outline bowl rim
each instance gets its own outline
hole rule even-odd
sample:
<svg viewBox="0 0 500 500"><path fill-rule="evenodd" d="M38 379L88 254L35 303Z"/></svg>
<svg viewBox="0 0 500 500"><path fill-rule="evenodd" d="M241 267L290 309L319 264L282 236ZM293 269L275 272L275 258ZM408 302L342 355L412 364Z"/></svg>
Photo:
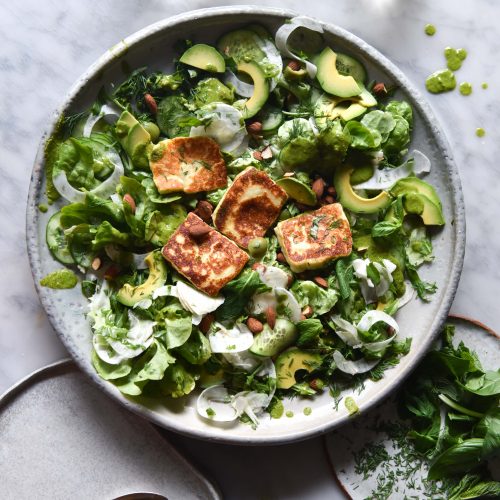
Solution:
<svg viewBox="0 0 500 500"><path fill-rule="evenodd" d="M126 49L141 43L161 32L183 23L191 23L199 19L223 17L227 15L241 15L244 23L245 17L272 16L287 19L297 16L308 18L320 23L326 31L369 58L409 94L423 121L430 131L442 156L443 165L449 174L455 237L455 244L448 282L427 337L420 345L406 371L398 378L388 378L382 388L373 396L362 403L360 413L364 413L397 389L402 382L409 376L438 334L449 312L457 290L465 254L465 209L459 173L454 161L449 144L430 106L401 70L380 52L357 36L338 26L287 9L248 5L217 7L194 10L160 20L143 28L128 36L102 55L76 80L52 115L51 121L44 130L35 159L30 181L26 212L26 239L29 261L36 291L52 326L75 362L83 372L109 396L133 412L164 428L190 437L227 444L254 445L287 444L329 432L353 418L346 415L329 422L308 426L305 430L277 436L259 435L258 430L253 436L215 435L208 429L186 429L174 422L169 421L152 410L123 397L118 397L116 388L102 379L80 356L69 342L50 306L49 291L40 286L35 276L40 269L39 263L38 215L37 201L41 189L44 173L45 144L54 132L60 118L71 106L90 79L116 60Z"/></svg>

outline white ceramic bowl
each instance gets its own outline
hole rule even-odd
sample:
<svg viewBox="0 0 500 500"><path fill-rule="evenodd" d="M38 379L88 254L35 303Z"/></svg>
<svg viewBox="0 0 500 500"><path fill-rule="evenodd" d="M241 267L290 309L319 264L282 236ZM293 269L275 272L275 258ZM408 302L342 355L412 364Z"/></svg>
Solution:
<svg viewBox="0 0 500 500"><path fill-rule="evenodd" d="M62 266L51 258L45 242L45 228L50 215L60 208L55 203L46 214L41 213L36 206L44 200L44 143L53 131L61 113L80 111L92 103L103 84L122 81L125 77L121 68L125 60L132 68L144 66L154 69L168 69L173 57L172 44L181 39L212 43L224 32L252 23L262 23L272 34L286 20L296 15L286 10L247 6L198 10L160 21L130 36L108 51L84 73L72 88L49 124L40 146L32 173L27 212L27 245L36 287L49 319L75 361L101 389L131 410L168 429L198 438L230 443L249 444L284 443L302 439L333 429L350 418L342 402L335 410L332 398L326 393L312 400L295 399L285 403L285 408L293 410L295 417L274 420L264 416L257 430L243 424L218 425L200 418L195 411L194 396L179 400L166 400L162 403L147 401L138 402L126 398L111 384L100 379L90 363L91 331L84 315L86 301L79 288L58 291L39 287L39 279ZM426 351L446 317L456 290L462 266L465 240L464 208L459 177L448 145L431 110L413 86L398 69L376 50L355 36L336 26L324 24L325 38L332 47L362 60L372 78L400 86L398 94L411 103L415 115L412 147L420 149L431 159L433 167L429 179L441 195L447 225L434 236L435 262L422 272L424 278L437 282L439 288L429 304L415 300L400 312L398 318L403 333L413 337L411 352L378 383L367 382L365 390L354 397L361 411L365 411L390 393L408 374ZM306 417L302 411L305 406L312 407L312 414Z"/></svg>

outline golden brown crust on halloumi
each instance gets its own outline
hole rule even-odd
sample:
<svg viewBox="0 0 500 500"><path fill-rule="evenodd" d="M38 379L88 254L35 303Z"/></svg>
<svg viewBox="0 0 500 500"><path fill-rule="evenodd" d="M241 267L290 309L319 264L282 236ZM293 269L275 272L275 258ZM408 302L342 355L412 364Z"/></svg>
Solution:
<svg viewBox="0 0 500 500"><path fill-rule="evenodd" d="M247 248L250 240L257 237L262 237L273 224L279 215L283 206L287 199L287 193L271 179L267 174L252 167L249 167L236 176L233 183L223 197L213 214L214 225L224 234L230 238L243 248Z"/></svg>
<svg viewBox="0 0 500 500"><path fill-rule="evenodd" d="M213 139L206 137L179 137L160 141L154 148L151 155L150 165L154 181L159 192L163 194L172 192L183 191L187 193L194 193L221 188L227 186L227 177L226 166L218 145Z"/></svg>
<svg viewBox="0 0 500 500"><path fill-rule="evenodd" d="M281 222L276 226L275 231L283 253L293 272L302 272L309 269L317 269L325 265L332 260L349 255L352 250L352 237L349 223L340 204L336 203L324 206L316 211L308 212Z"/></svg>
<svg viewBox="0 0 500 500"><path fill-rule="evenodd" d="M162 253L164 257L177 271L188 279L195 287L211 296L216 296L222 287L237 276L245 265L249 258L246 252L240 249L237 245L201 220L198 216L191 212L182 225L178 227L163 248ZM211 229L204 237L193 238L189 230L193 226L202 226Z"/></svg>

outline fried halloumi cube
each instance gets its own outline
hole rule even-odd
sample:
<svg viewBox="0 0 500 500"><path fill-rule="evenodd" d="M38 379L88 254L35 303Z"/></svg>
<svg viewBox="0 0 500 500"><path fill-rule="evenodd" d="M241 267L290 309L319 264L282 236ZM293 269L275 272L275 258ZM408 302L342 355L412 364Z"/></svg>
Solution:
<svg viewBox="0 0 500 500"><path fill-rule="evenodd" d="M250 240L257 237L262 237L273 224L279 215L283 206L287 199L287 193L270 178L267 174L251 166L236 176L233 183L224 195L213 214L213 220L217 229L230 238L243 248L247 248Z"/></svg>
<svg viewBox="0 0 500 500"><path fill-rule="evenodd" d="M225 162L221 154L220 147L213 139L206 137L176 137L176 138L164 140L155 145L151 155L150 166L155 184L159 192L163 194L173 192L183 191L187 193L194 193L213 190L227 186L227 175Z"/></svg>
<svg viewBox="0 0 500 500"><path fill-rule="evenodd" d="M331 261L350 254L352 250L352 237L349 223L340 204L336 203L324 206L317 210L305 213L281 222L276 226L275 231L283 253L292 271L301 272L311 269L317 269L323 267Z"/></svg>
<svg viewBox="0 0 500 500"><path fill-rule="evenodd" d="M176 270L190 281L195 287L211 296L216 296L222 287L237 276L245 265L249 258L246 252L240 249L237 245L204 222L191 211L182 225L177 228L163 248L162 253L164 257Z"/></svg>

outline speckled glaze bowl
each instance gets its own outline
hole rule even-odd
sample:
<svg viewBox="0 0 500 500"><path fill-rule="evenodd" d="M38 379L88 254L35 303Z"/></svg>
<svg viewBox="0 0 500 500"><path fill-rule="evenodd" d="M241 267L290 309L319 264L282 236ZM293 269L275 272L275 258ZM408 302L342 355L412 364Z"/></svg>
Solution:
<svg viewBox="0 0 500 500"><path fill-rule="evenodd" d="M27 245L35 284L42 303L53 326L77 364L104 391L132 411L165 428L197 438L229 443L254 445L291 442L326 432L341 425L350 418L342 402L335 410L333 401L327 393L312 400L303 401L298 398L286 402L285 408L294 412L294 418L270 419L264 416L257 430L243 424L216 425L200 418L195 411L195 395L179 400L154 401L125 399L113 385L100 379L91 365L91 330L85 318L86 301L78 287L71 290L53 290L40 287L39 282L43 276L61 267L51 256L45 242L45 228L50 215L60 208L56 203L46 213L38 211L38 204L45 202L44 157L44 144L51 134L61 114L79 111L86 108L96 97L103 84L122 81L125 77L122 68L125 61L133 68L147 65L151 68L166 70L173 56L172 47L176 40L188 38L197 42L215 42L220 34L250 23L260 22L272 33L295 13L286 10L247 6L198 10L160 21L130 36L108 51L82 75L69 92L61 107L54 114L40 145L32 173L27 210ZM411 352L379 382L367 382L362 394L353 394L362 414L393 391L413 369L430 345L445 320L456 291L463 262L465 239L464 207L459 177L450 149L433 113L419 93L400 71L376 50L355 36L337 26L324 23L325 39L330 45L342 52L350 53L364 62L371 77L401 87L397 94L411 103L415 115L412 147L420 149L430 158L433 166L428 179L437 189L441 197L447 224L434 235L435 261L422 271L423 278L437 282L439 288L429 304L415 299L398 314L401 330L406 335L413 337ZM307 405L313 409L308 417L302 412Z"/></svg>

